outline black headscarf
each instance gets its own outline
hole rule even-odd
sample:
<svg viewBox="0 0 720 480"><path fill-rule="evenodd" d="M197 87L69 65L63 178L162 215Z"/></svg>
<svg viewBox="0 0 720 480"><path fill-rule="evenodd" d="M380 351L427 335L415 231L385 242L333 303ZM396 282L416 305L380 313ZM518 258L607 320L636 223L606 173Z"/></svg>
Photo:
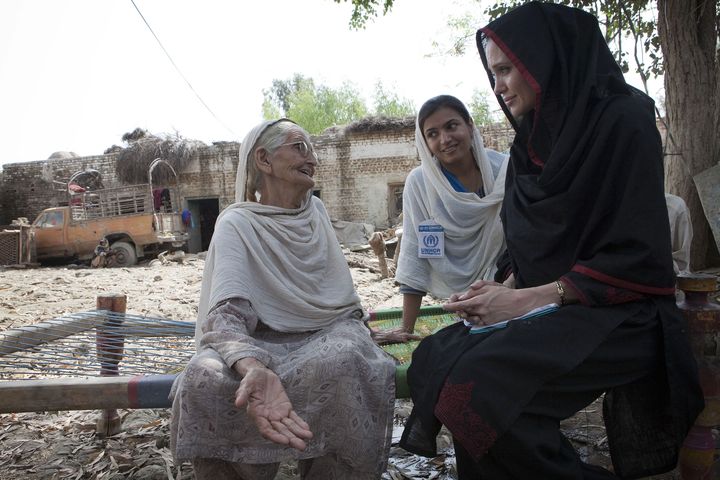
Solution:
<svg viewBox="0 0 720 480"><path fill-rule="evenodd" d="M477 32L477 46L493 87L494 79L489 69L484 47L490 39L503 51L536 93L534 109L517 122L498 94L498 100L516 131L507 178L503 218L508 247L518 288L548 283L562 277L586 304L619 303L648 295L672 295L674 285L668 220L664 197L661 141L655 124L652 100L626 83L600 31L595 17L581 10L550 4L533 2L520 6Z"/></svg>
<svg viewBox="0 0 720 480"><path fill-rule="evenodd" d="M541 318L513 321L505 328L482 334L470 334L461 322L425 338L415 350L407 375L414 405L399 445L429 457L437 451L434 440L442 422L481 472L490 472L494 461L506 469L512 461L505 449L525 444L516 435L537 436L537 449L556 448L543 443L542 425L524 432L516 420L524 413L540 411L553 418L565 418L605 391L604 416L616 474L631 479L666 471L676 466L679 447L703 404L692 354L683 333L684 324L675 304L668 216L664 198L662 152L650 98L626 84L593 16L570 7L533 2L509 12L478 32L478 46L486 70L485 43L490 39L502 50L535 92L534 108L517 122L499 96L498 100L516 131L508 169L502 216L510 261L518 289L547 284L561 278L585 305L569 305ZM513 471L532 469L546 473L558 466L535 457ZM650 363L638 369L643 357Z"/></svg>

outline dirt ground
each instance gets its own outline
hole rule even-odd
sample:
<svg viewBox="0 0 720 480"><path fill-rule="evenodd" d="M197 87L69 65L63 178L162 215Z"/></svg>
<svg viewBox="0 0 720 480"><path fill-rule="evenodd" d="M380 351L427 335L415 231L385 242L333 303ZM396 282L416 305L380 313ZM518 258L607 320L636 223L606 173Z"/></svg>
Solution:
<svg viewBox="0 0 720 480"><path fill-rule="evenodd" d="M154 410L122 410L123 432L109 438L100 438L94 433L98 411L41 412L0 415L0 479L106 479L193 479L192 469L189 464L175 465L168 447L169 409ZM0 269L0 337L5 330L33 324L63 315L95 309L95 298L102 293L122 293L128 296L128 313L186 321L195 319L204 262L202 256L188 255L179 262L162 263L157 260L130 268L110 269L91 269L73 266L27 269ZM411 455L396 446L392 447L389 467L383 479L457 479L450 437L444 430L439 437L440 456L428 459ZM377 259L370 253L346 253L356 287L366 309L376 309L402 306L402 300L392 279L380 279ZM583 458L593 463L609 467L610 463L600 404L596 402L564 423L562 428ZM412 405L410 401L400 400L396 403L394 440L396 444ZM293 464L284 464L277 478L285 480L298 478ZM667 480L680 478L676 472L653 478ZM7 374L0 373L0 380L12 380ZM432 298L426 298L426 304L436 303Z"/></svg>

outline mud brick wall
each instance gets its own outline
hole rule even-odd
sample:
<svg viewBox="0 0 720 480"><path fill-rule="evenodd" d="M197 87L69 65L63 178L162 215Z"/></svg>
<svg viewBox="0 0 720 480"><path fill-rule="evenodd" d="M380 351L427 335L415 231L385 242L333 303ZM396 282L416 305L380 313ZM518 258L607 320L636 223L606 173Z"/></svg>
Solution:
<svg viewBox="0 0 720 480"><path fill-rule="evenodd" d="M8 201L6 198L6 194L4 184L4 172L0 169L0 226L9 224L10 220L5 218L6 205Z"/></svg>
<svg viewBox="0 0 720 480"><path fill-rule="evenodd" d="M508 122L504 122L480 127L479 130L483 139L484 147L501 152L508 153L513 141L515 135L514 131Z"/></svg>
<svg viewBox="0 0 720 480"><path fill-rule="evenodd" d="M377 228L387 228L391 222L389 205L391 186L403 184L408 173L419 164L414 142L414 120L410 118L401 120L375 121L333 128L313 138L320 161L315 177L316 187L332 218L373 224ZM68 158L21 163L6 164L0 174L0 224L7 224L13 219L23 216L32 221L42 209L66 204L65 184L73 173L89 168L100 170L106 188L119 186L115 175L116 154ZM235 179L240 145L236 142L217 142L199 150L195 158L178 173L183 209L189 199L218 198L220 210L234 202ZM508 151L514 132L505 124L481 128L486 147L501 151Z"/></svg>
<svg viewBox="0 0 720 480"><path fill-rule="evenodd" d="M394 219L390 218L391 186L404 183L407 176L412 169L420 164L415 145L414 119L407 119L402 122L391 122L387 124L360 125L356 130L352 126L342 129L334 129L325 134L313 138L320 161L316 176L316 190L320 190L320 195L331 217L348 221L371 223L377 228L386 228L392 225ZM508 151L515 133L507 123L480 128L486 146L502 152Z"/></svg>
<svg viewBox="0 0 720 480"><path fill-rule="evenodd" d="M210 146L200 149L197 156L184 168L182 172L178 172L180 187L180 194L183 199L183 205L186 205L185 201L189 199L208 198L218 198L219 208L222 209L234 202L235 181L240 143L234 142L218 142Z"/></svg>
<svg viewBox="0 0 720 480"><path fill-rule="evenodd" d="M87 169L96 169L101 173L104 186L108 188L120 186L116 176L116 154L94 156L78 157L19 163L7 164L3 167L1 180L0 213L1 224L7 224L13 219L23 216L32 222L43 209L67 204L66 184L73 173ZM222 209L234 200L234 185L238 154L238 144L233 142L222 142L200 149L197 156L179 173L180 193L183 199L217 197Z"/></svg>
<svg viewBox="0 0 720 480"><path fill-rule="evenodd" d="M101 173L105 187L116 186L115 167L115 154L67 158L8 164L3 166L1 189L3 193L1 202L2 208L1 216L6 224L19 217L27 217L31 223L41 211L46 208L67 205L68 200L66 187L67 182L74 173L81 170L92 169L97 170Z"/></svg>
<svg viewBox="0 0 720 480"><path fill-rule="evenodd" d="M331 218L349 221L371 223L380 229L389 226L388 194L390 184L403 183L410 170L419 164L414 142L412 127L403 129L366 132L354 132L346 130L330 136L322 136L314 138L320 162L316 175L316 186Z"/></svg>

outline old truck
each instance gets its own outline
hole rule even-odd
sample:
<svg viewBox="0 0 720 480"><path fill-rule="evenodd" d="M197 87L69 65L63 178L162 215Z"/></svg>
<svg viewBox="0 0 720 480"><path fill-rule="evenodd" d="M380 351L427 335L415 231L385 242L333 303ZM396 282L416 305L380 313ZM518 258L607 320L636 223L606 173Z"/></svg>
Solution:
<svg viewBox="0 0 720 480"><path fill-rule="evenodd" d="M59 260L89 260L93 258L95 248L103 237L107 239L115 253L115 266L130 266L135 264L139 258L166 250L174 250L184 246L188 238L187 229L181 218L180 199L176 188L154 185L152 180L153 170L161 164L176 176L174 168L162 160L156 159L149 169L147 184L95 189L81 185L78 179L88 172L77 172L67 183L68 205L43 210L31 225L37 261Z"/></svg>

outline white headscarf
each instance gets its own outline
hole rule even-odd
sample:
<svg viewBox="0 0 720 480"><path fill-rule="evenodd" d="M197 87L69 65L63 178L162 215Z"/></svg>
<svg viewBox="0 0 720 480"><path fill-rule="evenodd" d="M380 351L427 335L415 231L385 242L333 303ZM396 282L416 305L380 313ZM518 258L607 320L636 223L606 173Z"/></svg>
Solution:
<svg viewBox="0 0 720 480"><path fill-rule="evenodd" d="M415 141L422 165L410 172L405 184L403 194L403 234L396 276L398 283L444 298L452 293L464 291L477 279L492 279L497 268L496 262L504 247L504 239L501 221L499 215L503 198L507 158L503 163L496 179L484 148L482 139L477 129L473 127L471 149L482 176L485 197L481 198L474 192L456 192L442 171L438 159L432 155L426 143L418 121L416 121ZM418 223L431 219L444 227L445 247L443 258L418 258Z"/></svg>
<svg viewBox="0 0 720 480"><path fill-rule="evenodd" d="M296 332L320 329L329 325L338 318L361 310L360 300L355 292L349 270L322 202L310 192L298 209L288 209L245 201L247 169L248 158L261 134L274 122L264 122L253 129L241 144L236 181L236 203L229 206L219 215L205 264L196 329L196 343L202 335L202 329L209 309L223 300L239 297L249 300L262 322L277 331Z"/></svg>

